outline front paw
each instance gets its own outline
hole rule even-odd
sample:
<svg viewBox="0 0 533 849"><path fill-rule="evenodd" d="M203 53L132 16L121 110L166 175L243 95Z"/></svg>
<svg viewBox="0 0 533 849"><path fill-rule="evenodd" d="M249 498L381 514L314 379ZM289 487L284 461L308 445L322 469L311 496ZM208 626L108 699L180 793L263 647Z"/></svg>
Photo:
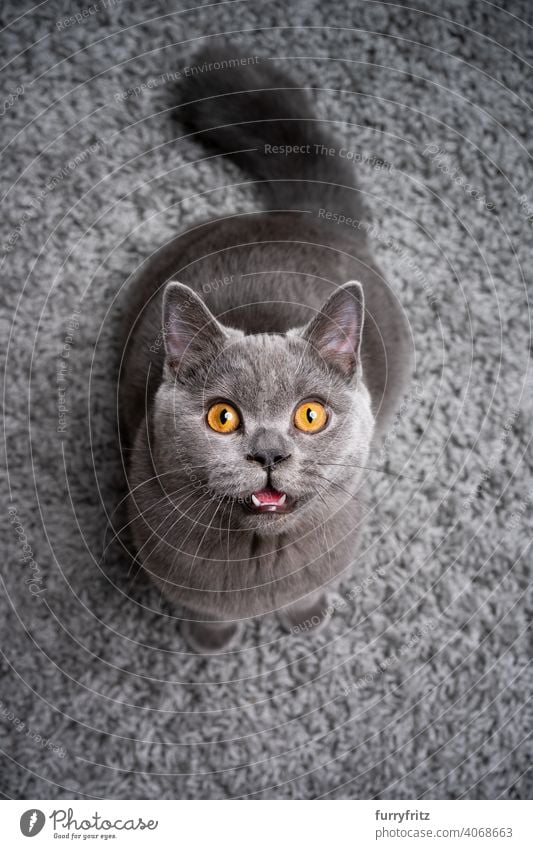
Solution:
<svg viewBox="0 0 533 849"><path fill-rule="evenodd" d="M212 623L199 621L183 620L181 627L181 633L189 648L199 654L215 654L220 653L229 648L236 643L242 631L241 623L235 622Z"/></svg>
<svg viewBox="0 0 533 849"><path fill-rule="evenodd" d="M283 628L288 632L294 634L310 631L317 631L324 627L331 617L333 606L328 603L328 598L326 593L320 593L284 608L278 612L278 618Z"/></svg>

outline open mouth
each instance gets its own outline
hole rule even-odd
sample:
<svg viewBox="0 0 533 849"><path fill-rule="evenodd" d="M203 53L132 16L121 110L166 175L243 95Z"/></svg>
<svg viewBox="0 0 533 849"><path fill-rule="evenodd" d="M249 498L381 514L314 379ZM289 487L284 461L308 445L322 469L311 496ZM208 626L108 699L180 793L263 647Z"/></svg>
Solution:
<svg viewBox="0 0 533 849"><path fill-rule="evenodd" d="M246 501L247 506L253 513L261 513L280 514L290 512L294 507L295 501L285 493L271 488L266 488L252 493L249 500Z"/></svg>

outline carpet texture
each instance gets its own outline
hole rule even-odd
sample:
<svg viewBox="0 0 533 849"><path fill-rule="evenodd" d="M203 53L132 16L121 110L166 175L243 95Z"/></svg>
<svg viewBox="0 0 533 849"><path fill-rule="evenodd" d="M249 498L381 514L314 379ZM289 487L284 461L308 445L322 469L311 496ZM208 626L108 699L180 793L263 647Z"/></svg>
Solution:
<svg viewBox="0 0 533 849"><path fill-rule="evenodd" d="M2 14L2 205L0 245L6 463L0 615L0 792L6 798L529 798L532 790L527 625L531 617L532 455L529 447L533 409L529 308L533 207L530 157L533 10L529 2L418 2L416 11L404 3L236 0L206 5L97 0L77 10L67 4L4 3ZM240 648L210 660L189 654L179 634L176 617L109 534L108 519L123 493L116 437L115 390L124 286L141 261L175 233L205 218L255 210L258 197L228 157L211 157L170 118L174 84L193 62L195 47L217 33L229 33L243 56L280 57L313 93L321 117L334 125L367 193L370 238L383 269L404 303L416 341L416 376L375 465L388 473L372 475L371 512L352 574L332 601L337 609L328 628L315 636L283 633L275 619L247 623Z"/></svg>

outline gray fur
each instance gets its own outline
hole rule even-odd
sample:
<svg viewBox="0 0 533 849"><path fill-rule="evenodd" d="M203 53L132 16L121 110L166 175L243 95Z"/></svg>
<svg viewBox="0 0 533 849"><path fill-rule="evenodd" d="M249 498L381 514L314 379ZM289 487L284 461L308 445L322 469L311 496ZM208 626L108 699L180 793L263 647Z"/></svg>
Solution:
<svg viewBox="0 0 533 849"><path fill-rule="evenodd" d="M385 800L532 798L529 682L531 593L533 375L530 355L531 223L520 196L532 207L529 110L530 2L513 0L501 7L442 0L437 16L432 5L281 1L202 5L176 1L161 15L161 4L107 3L81 22L58 31L56 23L73 10L55 2L33 6L5 1L5 94L25 85L24 96L4 110L3 245L49 181L96 139L110 142L77 165L37 206L3 265L6 454L5 505L14 504L42 580L37 598L28 583L32 565L4 508L0 634L1 794L20 799L185 799L364 799ZM115 429L116 369L121 353L118 300L131 272L158 247L205 218L255 212L260 192L226 155L208 159L204 148L164 111L176 102L159 76L195 63L185 50L235 30L241 54L278 56L313 92L325 125L338 128L344 148L361 154L353 165L374 217L370 243L394 291L399 293L415 333L417 378L369 465L425 478L423 485L368 471L370 510L345 578L330 599L332 620L311 639L305 626L284 635L275 616L244 623L242 638L227 652L209 661L188 652L176 626L182 609L160 601L158 590L115 543L101 552L126 519L112 512L123 492ZM79 310L68 361L67 433L57 434L57 369L70 315ZM497 208L491 212L452 177L454 167ZM115 94L155 78L156 86L117 102ZM438 145L440 160L423 153L429 142ZM25 726L21 732L8 717L10 710Z"/></svg>
<svg viewBox="0 0 533 849"><path fill-rule="evenodd" d="M256 152L238 157L241 164L263 180L272 175L266 196L293 210L209 222L175 239L146 264L132 286L128 342L122 370L120 396L123 437L131 450L129 519L138 559L166 596L190 609L192 618L220 621L256 616L294 605L302 614L346 569L358 540L362 509L361 472L406 389L411 367L411 341L400 305L370 255L361 231L347 238L344 229L304 212L326 194L334 209L359 213L357 187L338 188L344 177L335 158L309 155L278 157L261 153L260 142L266 132L271 144L303 144L310 133L311 108L301 91L283 91L296 85L266 63L229 72L224 78L228 92L257 89L248 100L245 94L218 96L206 103L209 73L190 81L181 116L204 131L208 117L215 129L203 133L205 140L226 150L256 147ZM289 458L271 471L270 485L299 499L297 510L282 516L251 514L242 501L267 484L267 471L246 458L259 446L276 448ZM292 426L292 414L299 401L318 396L332 409L328 427L315 435L303 434ZM204 422L209 403L219 398L237 403L245 426L232 434L213 433ZM220 53L215 50L198 57L198 63L212 62ZM209 290L204 302L198 297L212 280L225 281ZM254 117L284 119L255 123Z"/></svg>

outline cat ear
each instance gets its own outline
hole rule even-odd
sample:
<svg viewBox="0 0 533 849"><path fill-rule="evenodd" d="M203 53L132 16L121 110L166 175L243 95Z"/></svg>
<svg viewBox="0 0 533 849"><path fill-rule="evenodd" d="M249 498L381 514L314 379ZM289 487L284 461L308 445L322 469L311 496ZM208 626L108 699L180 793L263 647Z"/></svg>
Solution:
<svg viewBox="0 0 533 849"><path fill-rule="evenodd" d="M347 378L351 378L360 367L360 352L364 315L364 296L360 282L350 281L334 293L304 330L303 336L327 364L339 371Z"/></svg>
<svg viewBox="0 0 533 849"><path fill-rule="evenodd" d="M175 370L197 364L217 354L223 347L226 337L225 331L200 298L188 286L175 282L170 282L165 288L163 304L163 329L167 361L170 367Z"/></svg>

